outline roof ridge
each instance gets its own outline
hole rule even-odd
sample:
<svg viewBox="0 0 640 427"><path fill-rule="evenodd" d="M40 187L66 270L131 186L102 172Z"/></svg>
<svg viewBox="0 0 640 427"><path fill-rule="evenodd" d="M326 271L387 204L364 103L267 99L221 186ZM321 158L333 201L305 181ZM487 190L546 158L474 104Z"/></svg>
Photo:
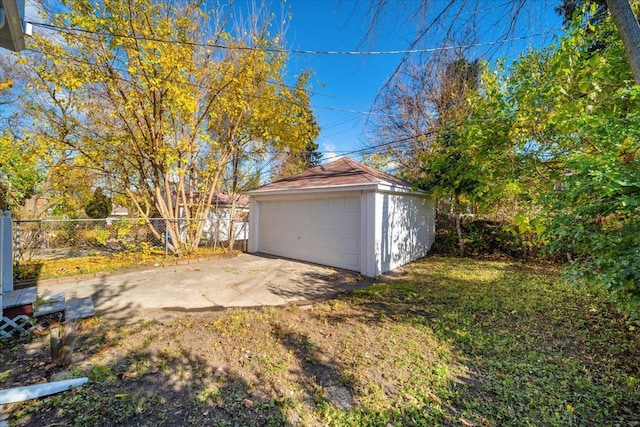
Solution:
<svg viewBox="0 0 640 427"><path fill-rule="evenodd" d="M357 169L371 175L375 176L377 175L371 172L373 171L377 171L376 169L369 167L368 166L349 158L350 163L354 165ZM376 182L376 181L365 175L365 176L368 180L372 182Z"/></svg>
<svg viewBox="0 0 640 427"><path fill-rule="evenodd" d="M304 188L356 184L383 184L411 188L412 184L402 179L367 165L361 163L348 157L342 157L326 163L304 170L298 174L269 183L255 189L252 191L260 190L294 188Z"/></svg>
<svg viewBox="0 0 640 427"><path fill-rule="evenodd" d="M373 167L356 161L352 159L348 159L356 165L362 170L367 173L377 177L377 178L382 179L390 183L400 180L404 182L406 185L411 186L412 184L405 180L384 171L382 171Z"/></svg>

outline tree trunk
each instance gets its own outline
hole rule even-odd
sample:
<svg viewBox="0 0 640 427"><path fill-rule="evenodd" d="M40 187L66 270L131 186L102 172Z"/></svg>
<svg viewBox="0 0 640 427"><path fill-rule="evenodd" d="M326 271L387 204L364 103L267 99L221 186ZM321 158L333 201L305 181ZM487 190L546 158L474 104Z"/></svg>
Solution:
<svg viewBox="0 0 640 427"><path fill-rule="evenodd" d="M240 152L235 152L233 156L233 161L231 194L230 194L232 201L229 212L228 243L228 253L232 255L235 243L235 220L236 202L238 198L237 193L239 180L240 158Z"/></svg>
<svg viewBox="0 0 640 427"><path fill-rule="evenodd" d="M232 254L234 249L235 241L235 200L234 200L229 210L229 216L228 239L228 254Z"/></svg>
<svg viewBox="0 0 640 427"><path fill-rule="evenodd" d="M635 83L640 85L640 26L635 16L628 0L605 0L610 11L624 45L627 57L633 73Z"/></svg>
<svg viewBox="0 0 640 427"><path fill-rule="evenodd" d="M454 204L455 208L455 224L457 233L459 248L459 256L464 258L465 254L465 246L464 241L461 224L461 220L462 214L461 209L460 200L458 195L456 195Z"/></svg>
<svg viewBox="0 0 640 427"><path fill-rule="evenodd" d="M51 328L50 345L52 360L55 365L63 367L70 365L77 336L77 324L72 321L67 321L62 325L58 326L57 328L53 327Z"/></svg>

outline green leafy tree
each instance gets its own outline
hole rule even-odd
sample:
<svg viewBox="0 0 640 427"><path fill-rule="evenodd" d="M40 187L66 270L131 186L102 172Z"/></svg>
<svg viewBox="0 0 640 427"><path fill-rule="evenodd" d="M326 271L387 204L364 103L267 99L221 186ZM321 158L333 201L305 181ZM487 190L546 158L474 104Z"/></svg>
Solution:
<svg viewBox="0 0 640 427"><path fill-rule="evenodd" d="M640 88L634 83L623 44L609 15L596 25L583 26L585 15L597 13L597 5L585 5L584 13L576 14L567 34L560 39L556 47L523 55L505 75L501 92L494 93L504 107L503 115L507 116L511 125L509 135L520 154L525 155L529 169L537 174L535 195L546 223L547 250L555 255L565 254L570 261L567 271L572 280L608 289L625 313L637 318L640 307L640 238L640 210ZM606 47L594 50L596 42ZM522 174L521 182L529 178Z"/></svg>
<svg viewBox="0 0 640 427"><path fill-rule="evenodd" d="M461 219L463 212L462 204L463 198L473 199L474 194L481 185L480 176L477 163L471 147L456 125L450 124L440 128L433 144L432 150L428 154L423 154L421 158L423 165L423 177L420 181L421 186L429 189L441 198L447 198L452 201L460 256L465 256L465 243L461 223Z"/></svg>
<svg viewBox="0 0 640 427"><path fill-rule="evenodd" d="M43 174L38 164L38 158L30 147L26 147L16 143L16 139L12 135L5 131L0 137L0 210L11 210L15 212L25 201L35 193L43 178Z"/></svg>
<svg viewBox="0 0 640 427"><path fill-rule="evenodd" d="M425 151L412 153L419 161L418 185L433 191L441 199L447 199L452 202L458 239L459 252L460 256L465 256L465 241L461 224L463 212L463 200L472 201L477 198L482 181L481 162L477 155L479 151L472 141L466 138L467 128L472 111L472 106L468 100L477 94L481 67L480 61L470 61L460 56L444 62L436 74L439 80L435 90L430 94L433 111L433 119L425 121L429 124L430 143ZM424 117L425 113L419 114Z"/></svg>
<svg viewBox="0 0 640 427"><path fill-rule="evenodd" d="M303 150L292 153L285 153L280 156L283 158L274 168L273 179L282 179L299 173L309 168L319 165L322 155L318 150L318 144L310 140L303 149Z"/></svg>
<svg viewBox="0 0 640 427"><path fill-rule="evenodd" d="M43 173L39 159L39 149L29 144L24 144L13 130L18 127L19 115L15 114L15 109L19 104L20 98L16 80L21 70L16 66L15 61L6 56L0 58L0 210L12 210L14 215L19 214L18 210L25 200L33 195L43 180Z"/></svg>
<svg viewBox="0 0 640 427"><path fill-rule="evenodd" d="M399 141L388 149L369 157L370 162L393 162L407 179L434 193L439 200L448 203L454 216L459 255L464 256L466 252L462 221L463 213L490 212L492 203L501 198L503 189L508 188L516 195L517 186L513 185L516 175L514 165L522 160L516 158L509 138L503 135L508 122L504 121L504 102L500 98L485 95L490 91L501 93L495 76L491 76L485 66L478 60L470 61L460 54L453 56L447 54L426 64L408 64L384 90L377 108L381 113L373 128L382 140Z"/></svg>
<svg viewBox="0 0 640 427"><path fill-rule="evenodd" d="M298 121L306 117L308 121L307 132L301 135L302 143L280 153L276 153L276 160L272 175L274 179L282 178L294 175L308 168L319 165L323 155L318 151L318 144L315 142L318 136L320 129L309 106L309 100L306 85L310 77L310 73L306 72L300 76L293 90L295 101L302 109L296 113Z"/></svg>
<svg viewBox="0 0 640 427"><path fill-rule="evenodd" d="M556 253L567 252L571 257L569 273L574 280L597 285L609 290L620 306L630 315L636 317L640 311L640 192L640 87L635 84L622 45L610 17L588 34L575 27L572 35L565 38L551 59L553 69L557 71L559 89L556 95L555 111L548 115L547 122L557 127L563 137L559 145L565 149L563 160L564 177L560 191L551 192L544 200L549 209L549 250ZM592 37L606 40L608 47L600 52L589 51Z"/></svg>

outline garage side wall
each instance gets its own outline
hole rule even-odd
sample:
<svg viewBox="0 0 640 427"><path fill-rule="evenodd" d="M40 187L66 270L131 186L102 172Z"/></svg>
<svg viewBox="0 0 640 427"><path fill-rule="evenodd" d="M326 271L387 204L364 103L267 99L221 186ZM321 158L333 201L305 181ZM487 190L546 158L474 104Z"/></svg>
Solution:
<svg viewBox="0 0 640 427"><path fill-rule="evenodd" d="M377 228L376 233L377 275L396 268L426 255L435 239L435 204L432 198L419 195L380 193L376 193L375 207L376 223Z"/></svg>

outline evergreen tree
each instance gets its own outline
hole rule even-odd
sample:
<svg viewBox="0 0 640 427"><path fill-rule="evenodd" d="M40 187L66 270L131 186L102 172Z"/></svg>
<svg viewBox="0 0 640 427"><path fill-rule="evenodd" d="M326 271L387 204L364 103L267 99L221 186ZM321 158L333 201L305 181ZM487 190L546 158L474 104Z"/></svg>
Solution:
<svg viewBox="0 0 640 427"><path fill-rule="evenodd" d="M85 208L85 212L90 218L95 219L102 219L107 217L111 212L113 207L111 198L106 195L101 187L97 187L91 199Z"/></svg>

